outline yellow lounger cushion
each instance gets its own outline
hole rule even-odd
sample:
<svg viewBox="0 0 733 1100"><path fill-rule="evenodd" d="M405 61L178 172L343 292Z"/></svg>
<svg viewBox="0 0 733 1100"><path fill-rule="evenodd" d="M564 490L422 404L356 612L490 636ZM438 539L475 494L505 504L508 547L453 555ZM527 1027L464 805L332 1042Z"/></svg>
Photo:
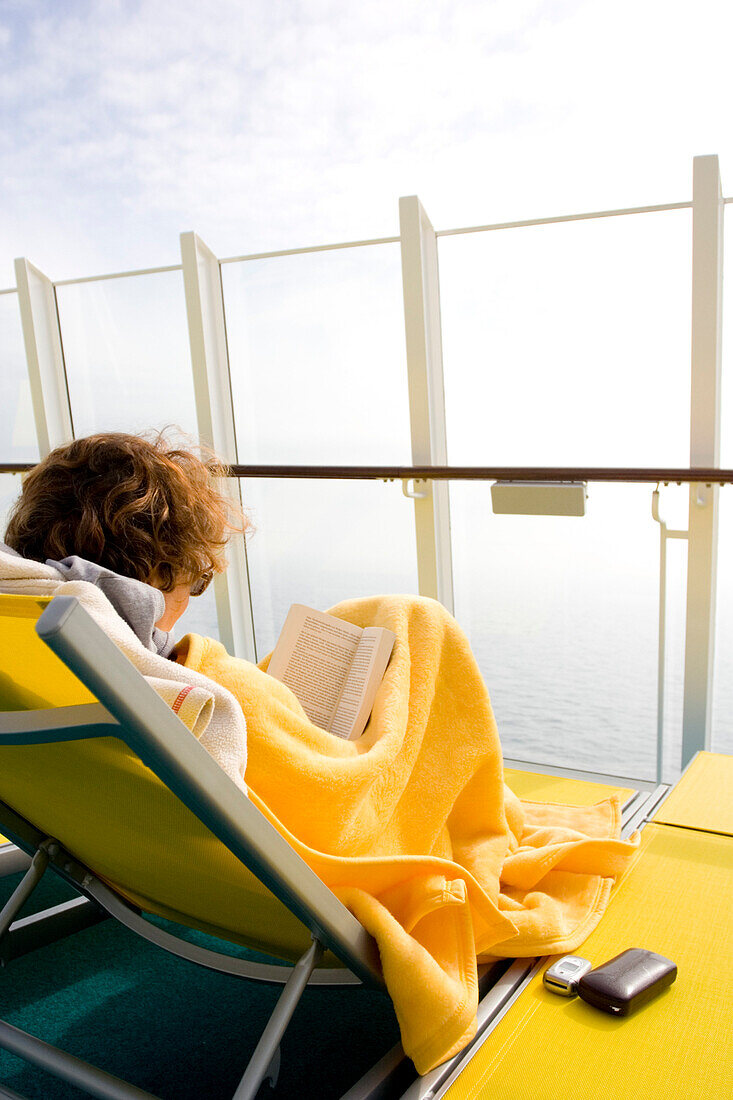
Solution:
<svg viewBox="0 0 733 1100"><path fill-rule="evenodd" d="M701 751L692 762L676 787L662 804L653 819L658 822L716 832L733 836L733 755L724 755Z"/></svg>
<svg viewBox="0 0 733 1100"><path fill-rule="evenodd" d="M587 1006L580 999L566 1000L544 990L541 972L490 1035L446 1095L449 1100L533 1100L554 1096L577 1100L616 1100L620 1097L671 1100L728 1100L733 1079L733 1044L731 1040L731 1005L733 1001L733 839L713 834L650 824L643 830L641 857L616 889L604 920L577 952L597 965L631 946L644 947L670 957L680 968L675 984L632 1016L619 1020Z"/></svg>

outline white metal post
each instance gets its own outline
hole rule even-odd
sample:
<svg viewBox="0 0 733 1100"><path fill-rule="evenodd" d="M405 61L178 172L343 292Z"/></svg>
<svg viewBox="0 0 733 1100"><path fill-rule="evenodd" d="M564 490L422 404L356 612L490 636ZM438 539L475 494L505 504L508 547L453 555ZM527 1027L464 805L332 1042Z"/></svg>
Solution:
<svg viewBox="0 0 733 1100"><path fill-rule="evenodd" d="M39 451L42 458L55 448L73 439L73 426L62 347L55 291L52 282L24 257L15 260L18 297Z"/></svg>
<svg viewBox="0 0 733 1100"><path fill-rule="evenodd" d="M219 263L216 257L194 232L185 232L180 238L198 427L201 441L213 448L224 461L233 465L238 462L227 347L223 295ZM229 569L215 578L215 596L222 643L232 654L255 661L256 649L245 542L242 535L233 535L228 546ZM222 488L238 506L242 503L239 482L228 478Z"/></svg>
<svg viewBox="0 0 733 1100"><path fill-rule="evenodd" d="M446 431L443 374L437 243L436 233L416 195L399 199L400 230L412 452L413 465L447 465ZM451 613L454 607L448 482L432 481L425 484L425 492L414 493L419 592L440 601Z"/></svg>
<svg viewBox="0 0 733 1100"><path fill-rule="evenodd" d="M720 402L722 325L723 201L717 156L701 156L693 160L693 222L690 467L718 467L720 460ZM718 486L693 483L690 488L685 661L682 751L682 767L686 765L695 752L710 747L716 601L718 519Z"/></svg>

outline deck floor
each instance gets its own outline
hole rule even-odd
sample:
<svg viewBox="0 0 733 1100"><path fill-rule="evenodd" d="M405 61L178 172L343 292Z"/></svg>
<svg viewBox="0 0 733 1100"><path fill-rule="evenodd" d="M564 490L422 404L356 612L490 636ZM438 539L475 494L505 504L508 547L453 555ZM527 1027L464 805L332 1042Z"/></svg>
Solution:
<svg viewBox="0 0 733 1100"><path fill-rule="evenodd" d="M0 973L0 1014L7 1021L166 1100L230 1100L272 1009L280 988L210 972L155 948L110 919L16 960ZM309 1100L336 1100L400 1038L389 996L359 987L308 988L283 1040L281 1074L272 1100L297 1097ZM31 1100L78 1100L89 1095L56 1079L0 1050L0 1082ZM47 874L28 904L27 912L38 911L74 896L65 884ZM0 906L4 903L22 876L13 875L0 879ZM201 935L199 943L212 943Z"/></svg>

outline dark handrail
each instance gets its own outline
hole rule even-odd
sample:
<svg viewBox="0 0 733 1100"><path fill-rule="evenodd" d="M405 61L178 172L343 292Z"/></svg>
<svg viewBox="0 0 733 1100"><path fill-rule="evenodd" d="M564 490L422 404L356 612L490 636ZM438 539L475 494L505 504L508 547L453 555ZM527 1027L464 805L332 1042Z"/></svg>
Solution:
<svg viewBox="0 0 733 1100"><path fill-rule="evenodd" d="M373 480L429 480L488 481L501 480L538 482L559 481L733 484L733 469L694 468L558 467L499 466L386 466L250 465L235 464L228 467L228 476L243 478L275 478ZM0 473L23 473L33 468L34 463L0 463Z"/></svg>

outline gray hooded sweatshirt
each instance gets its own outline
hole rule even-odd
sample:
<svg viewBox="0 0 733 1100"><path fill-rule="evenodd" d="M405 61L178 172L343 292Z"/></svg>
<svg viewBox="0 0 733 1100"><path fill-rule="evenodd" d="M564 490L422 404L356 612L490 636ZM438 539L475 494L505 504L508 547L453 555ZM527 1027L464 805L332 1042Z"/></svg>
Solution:
<svg viewBox="0 0 733 1100"><path fill-rule="evenodd" d="M48 558L45 563L57 570L64 581L80 580L93 584L100 589L120 616L132 629L145 648L164 657L169 656L175 644L170 633L159 629L155 625L165 612L165 602L162 592L149 584L130 578L124 577L106 568L76 556L69 556L59 562ZM20 557L16 551L0 542L3 552Z"/></svg>

